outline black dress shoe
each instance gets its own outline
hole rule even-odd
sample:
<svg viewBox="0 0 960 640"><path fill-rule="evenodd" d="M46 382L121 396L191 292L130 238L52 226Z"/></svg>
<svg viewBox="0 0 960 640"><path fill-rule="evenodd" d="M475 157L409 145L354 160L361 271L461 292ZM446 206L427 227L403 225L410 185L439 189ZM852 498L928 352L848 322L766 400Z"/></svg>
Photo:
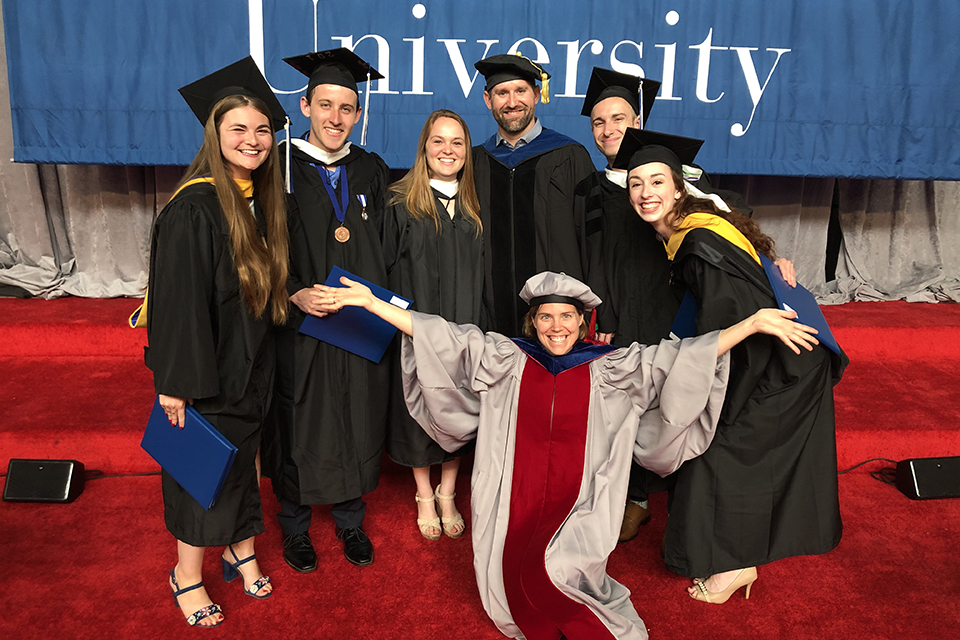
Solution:
<svg viewBox="0 0 960 640"><path fill-rule="evenodd" d="M310 538L308 532L300 532L286 536L283 540L284 551L283 556L286 563L295 570L301 573L306 573L311 572L317 569L317 557Z"/></svg>
<svg viewBox="0 0 960 640"><path fill-rule="evenodd" d="M344 543L344 555L347 560L352 563L359 566L365 566L371 564L373 560L373 547L371 542L361 527L344 529L336 528L336 538Z"/></svg>

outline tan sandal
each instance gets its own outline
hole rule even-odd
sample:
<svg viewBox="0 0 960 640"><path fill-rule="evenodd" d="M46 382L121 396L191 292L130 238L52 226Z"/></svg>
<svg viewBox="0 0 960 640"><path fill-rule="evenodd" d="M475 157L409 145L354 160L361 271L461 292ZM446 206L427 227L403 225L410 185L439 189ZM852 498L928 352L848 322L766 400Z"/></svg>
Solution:
<svg viewBox="0 0 960 640"><path fill-rule="evenodd" d="M443 533L452 539L456 539L463 535L466 529L464 519L458 510L454 516L441 517ZM450 496L439 493L439 484L435 491L434 497L438 500L447 500L452 502L456 498L456 493ZM458 524L460 526L460 530L454 533L453 531Z"/></svg>
<svg viewBox="0 0 960 640"><path fill-rule="evenodd" d="M441 529L441 519L438 515L437 517L427 519L417 518L417 524L423 537L428 540L435 541L440 539L442 534L439 530L436 534L427 533L430 528ZM435 495L425 499L419 497L418 493L415 493L415 499L417 503L426 503L435 502Z"/></svg>

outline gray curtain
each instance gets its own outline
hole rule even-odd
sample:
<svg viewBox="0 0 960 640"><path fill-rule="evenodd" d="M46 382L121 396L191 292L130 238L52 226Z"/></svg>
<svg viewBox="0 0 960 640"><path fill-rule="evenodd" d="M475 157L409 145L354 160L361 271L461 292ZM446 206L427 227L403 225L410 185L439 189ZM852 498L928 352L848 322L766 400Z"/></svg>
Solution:
<svg viewBox="0 0 960 640"><path fill-rule="evenodd" d="M716 184L744 195L762 229L776 241L778 254L795 262L799 280L827 304L856 300L904 299L914 301L960 300L960 183L883 180L839 180L839 220L843 238L835 279L826 283L827 233L835 180L826 178L722 176ZM12 163L13 146L5 48L0 41L0 160L0 224L0 285L18 286L32 295L50 298L66 295L90 297L141 296L146 283L150 230L153 219L169 198L182 169L174 167L27 165Z"/></svg>

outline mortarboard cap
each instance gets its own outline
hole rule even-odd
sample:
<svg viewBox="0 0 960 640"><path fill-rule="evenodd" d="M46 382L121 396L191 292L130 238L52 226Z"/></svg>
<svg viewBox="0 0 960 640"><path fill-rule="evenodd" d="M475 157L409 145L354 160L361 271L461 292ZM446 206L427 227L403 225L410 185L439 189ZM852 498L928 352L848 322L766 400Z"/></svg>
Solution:
<svg viewBox="0 0 960 640"><path fill-rule="evenodd" d="M287 118L283 108L253 59L248 56L179 89L180 93L200 122L205 124L214 106L225 97L232 95L244 95L258 98L266 104L269 110L274 131L284 128Z"/></svg>
<svg viewBox="0 0 960 640"><path fill-rule="evenodd" d="M546 271L533 276L527 280L520 294L521 299L532 307L537 305L549 303L564 303L573 305L584 314L588 314L601 303L601 299L585 284L576 279L565 274Z"/></svg>
<svg viewBox="0 0 960 640"><path fill-rule="evenodd" d="M485 91L488 91L496 85L505 82L520 79L528 81L535 85L538 81L542 84L541 99L544 103L549 103L549 86L548 81L551 76L538 64L518 53L514 54L500 54L488 57L476 62L474 66L486 79Z"/></svg>
<svg viewBox="0 0 960 640"><path fill-rule="evenodd" d="M316 86L322 84L331 84L346 87L359 94L357 84L369 80L383 79L383 75L349 49L341 47L334 49L314 52L282 59L288 64L309 78L307 92L308 96Z"/></svg>
<svg viewBox="0 0 960 640"><path fill-rule="evenodd" d="M661 162L668 165L682 175L682 165L692 163L704 141L646 130L634 129L625 130L619 151L613 163L613 168L629 170L651 162Z"/></svg>
<svg viewBox="0 0 960 640"><path fill-rule="evenodd" d="M582 110L581 115L589 117L596 104L605 99L612 97L621 97L629 103L637 114L641 116L641 128L643 128L648 118L661 84L660 82L598 67L594 67L591 76ZM641 96L643 103L642 115L639 107Z"/></svg>

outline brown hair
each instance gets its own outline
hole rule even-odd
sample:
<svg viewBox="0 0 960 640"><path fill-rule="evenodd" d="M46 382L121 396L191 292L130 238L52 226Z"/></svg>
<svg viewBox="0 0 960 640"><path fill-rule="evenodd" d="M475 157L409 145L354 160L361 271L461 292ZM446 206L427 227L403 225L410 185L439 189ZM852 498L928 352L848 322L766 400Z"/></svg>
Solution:
<svg viewBox="0 0 960 640"><path fill-rule="evenodd" d="M413 166L407 174L387 189L392 193L388 205L403 204L415 220L432 219L439 235L441 229L439 216L436 210L435 199L431 188L426 153L426 148L433 125L441 118L449 118L458 122L464 132L465 154L464 164L458 175L459 181L457 199L461 213L475 225L477 238L482 232L479 202L474 181L470 132L465 121L453 111L443 109L432 112L428 117L421 131L415 160Z"/></svg>
<svg viewBox="0 0 960 640"><path fill-rule="evenodd" d="M776 256L774 249L775 243L773 239L763 233L756 221L736 211L727 212L718 208L712 200L696 197L688 193L684 187L684 181L681 175L671 167L670 171L676 187L680 192L680 197L675 203L673 211L676 215L670 224L676 229L684 217L691 213L700 212L709 213L725 219L742 233L758 252L775 262Z"/></svg>
<svg viewBox="0 0 960 640"><path fill-rule="evenodd" d="M255 194L265 218L267 230L265 242L261 241L248 202L233 179L221 152L219 129L225 115L234 108L250 106L271 119L269 108L259 98L243 95L230 95L215 104L204 126L203 144L178 185L177 190L195 177L211 176L223 214L228 224L233 257L246 303L256 317L261 317L269 304L271 318L276 325L285 322L289 303L286 288L288 269L288 240L285 203L277 145L272 143L266 160L252 173Z"/></svg>
<svg viewBox="0 0 960 640"><path fill-rule="evenodd" d="M532 339L537 337L535 321L537 313L542 305L535 305L530 308L524 316L522 330L525 337ZM586 316L581 312L575 308L580 317L578 340L582 340L586 337L588 330Z"/></svg>

